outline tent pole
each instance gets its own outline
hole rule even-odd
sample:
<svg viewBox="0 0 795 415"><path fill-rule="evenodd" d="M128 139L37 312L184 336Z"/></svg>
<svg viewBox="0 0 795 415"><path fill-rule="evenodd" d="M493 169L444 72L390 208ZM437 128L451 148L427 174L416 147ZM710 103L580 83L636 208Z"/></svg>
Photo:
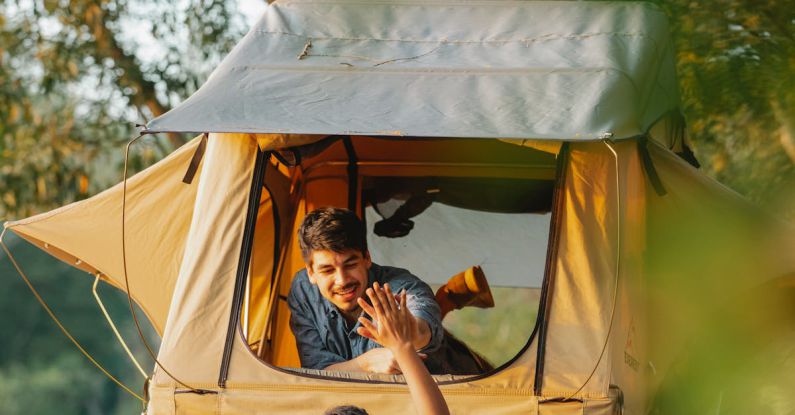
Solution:
<svg viewBox="0 0 795 415"><path fill-rule="evenodd" d="M128 393L145 404L146 400L142 397L131 390L130 388L115 377L89 354L82 346L71 334L61 322L46 302L37 291L23 271L6 245L3 240L5 233L8 228L4 228L0 234L0 246L6 254L17 272L31 291L39 303L60 330L87 359L108 378Z"/></svg>
<svg viewBox="0 0 795 415"><path fill-rule="evenodd" d="M125 148L122 189L121 224L121 238L122 258L124 282L124 290L126 294L131 315L140 339L142 343L157 367L159 367L170 377L177 383L189 389L191 393L202 394L213 394L217 393L216 391L194 388L175 377L166 367L161 364L149 343L143 333L134 308L132 295L129 282L127 266L126 245L126 209L129 161L130 147L138 140L143 137L146 132L143 132L128 142Z"/></svg>
<svg viewBox="0 0 795 415"><path fill-rule="evenodd" d="M101 278L101 272L96 274L95 280L92 286L92 293L97 303L106 319L123 348L142 376L146 379L150 376L148 376L130 350L108 313L98 293L97 288L99 282Z"/></svg>

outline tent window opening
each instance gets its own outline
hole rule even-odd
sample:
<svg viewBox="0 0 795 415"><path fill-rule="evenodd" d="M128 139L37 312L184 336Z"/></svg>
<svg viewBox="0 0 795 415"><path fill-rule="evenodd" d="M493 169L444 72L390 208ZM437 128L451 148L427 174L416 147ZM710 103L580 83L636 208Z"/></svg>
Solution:
<svg viewBox="0 0 795 415"><path fill-rule="evenodd" d="M431 286L441 307L444 329L492 367L503 365L523 350L535 326L544 274L551 214L552 181L519 179L430 177L412 178L368 177L364 179L364 194L368 249L374 262L408 269Z"/></svg>
<svg viewBox="0 0 795 415"><path fill-rule="evenodd" d="M523 354L533 341L545 272L554 183L554 177L534 170L517 170L515 164L483 163L483 168L431 161L402 165L365 159L358 172L356 210L365 223L368 251L375 265L407 270L427 286L428 298L442 310L441 323L435 326L452 352L444 352L450 363L445 367L429 368L439 382L457 382L493 374ZM291 325L290 294L295 278L305 267L296 232L308 212L323 206L349 207L347 159L341 145L336 145L334 154L307 161L306 166L284 166L271 158L258 211L247 291L239 333L251 351L269 368L304 376L360 382L403 382L400 376L371 373L339 372L321 367L303 366L305 360ZM354 341L349 351L333 349L345 346L329 322L328 329L319 326L318 342L341 356L356 354ZM320 315L321 306L307 305L307 315ZM422 166L430 176L417 176L417 166ZM486 173L478 177L467 176L480 171Z"/></svg>

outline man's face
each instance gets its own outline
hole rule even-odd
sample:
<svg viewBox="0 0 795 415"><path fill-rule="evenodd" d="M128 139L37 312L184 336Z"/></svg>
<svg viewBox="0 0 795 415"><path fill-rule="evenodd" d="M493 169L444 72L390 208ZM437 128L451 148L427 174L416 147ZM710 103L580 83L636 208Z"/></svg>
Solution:
<svg viewBox="0 0 795 415"><path fill-rule="evenodd" d="M369 254L354 249L350 249L339 253L327 250L316 250L311 253L310 261L307 265L308 276L311 282L317 286L322 296L328 300L344 313L348 315L358 310L357 299L363 296L368 284L368 271L371 265Z"/></svg>

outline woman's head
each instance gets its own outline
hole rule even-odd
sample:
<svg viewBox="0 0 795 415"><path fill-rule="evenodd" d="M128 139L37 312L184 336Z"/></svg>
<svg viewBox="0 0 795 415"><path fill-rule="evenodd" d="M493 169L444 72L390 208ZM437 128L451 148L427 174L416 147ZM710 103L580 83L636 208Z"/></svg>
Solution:
<svg viewBox="0 0 795 415"><path fill-rule="evenodd" d="M326 411L323 415L369 415L366 410L362 409L362 408L350 405L346 405L344 406L340 406L332 408Z"/></svg>

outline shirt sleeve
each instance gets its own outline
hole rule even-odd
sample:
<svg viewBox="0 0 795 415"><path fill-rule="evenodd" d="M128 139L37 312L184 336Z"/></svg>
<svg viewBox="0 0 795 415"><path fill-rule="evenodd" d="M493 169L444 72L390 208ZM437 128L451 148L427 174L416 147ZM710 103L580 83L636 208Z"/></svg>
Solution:
<svg viewBox="0 0 795 415"><path fill-rule="evenodd" d="M322 370L333 364L346 361L345 358L325 348L327 343L321 334L313 318L313 313L306 294L300 285L299 276L295 276L287 301L291 313L290 320L290 326L296 340L296 344L302 368L306 368Z"/></svg>
<svg viewBox="0 0 795 415"><path fill-rule="evenodd" d="M405 288L407 292L407 306L414 316L423 320L428 324L431 334L431 339L427 345L419 351L426 353L432 353L440 349L444 337L440 308L430 287L424 282L417 277L406 271L389 284L396 287L395 293Z"/></svg>

